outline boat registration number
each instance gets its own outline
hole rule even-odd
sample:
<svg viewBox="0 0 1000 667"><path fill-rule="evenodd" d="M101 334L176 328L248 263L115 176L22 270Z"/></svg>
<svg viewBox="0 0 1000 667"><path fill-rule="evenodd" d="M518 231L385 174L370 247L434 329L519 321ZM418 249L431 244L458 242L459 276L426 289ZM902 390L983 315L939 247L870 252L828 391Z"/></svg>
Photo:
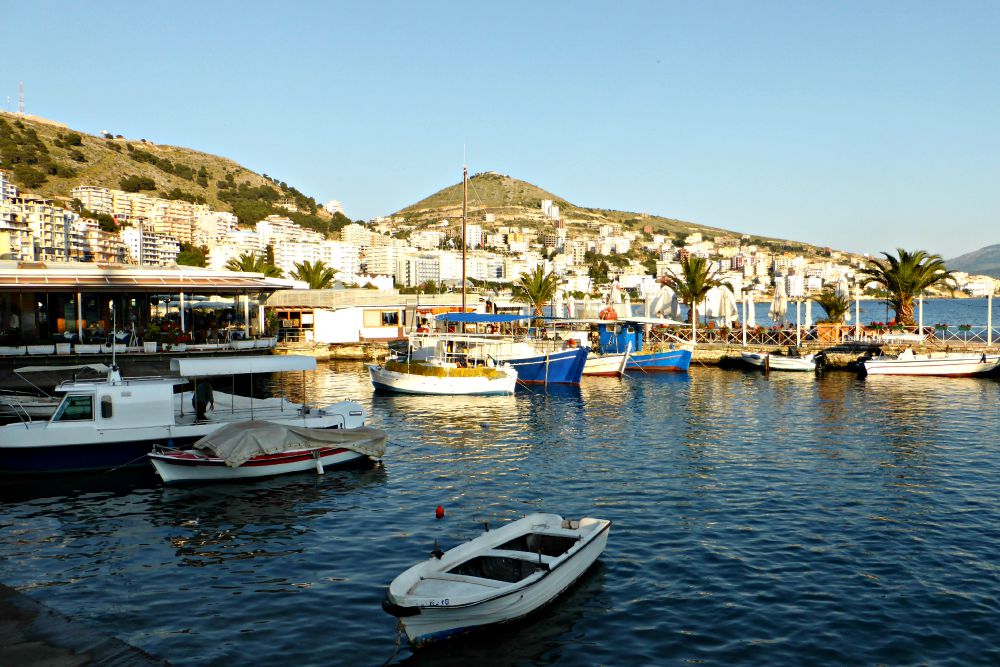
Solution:
<svg viewBox="0 0 1000 667"><path fill-rule="evenodd" d="M445 607L450 605L450 599L446 598L445 599L433 600L429 601L428 606L435 607Z"/></svg>

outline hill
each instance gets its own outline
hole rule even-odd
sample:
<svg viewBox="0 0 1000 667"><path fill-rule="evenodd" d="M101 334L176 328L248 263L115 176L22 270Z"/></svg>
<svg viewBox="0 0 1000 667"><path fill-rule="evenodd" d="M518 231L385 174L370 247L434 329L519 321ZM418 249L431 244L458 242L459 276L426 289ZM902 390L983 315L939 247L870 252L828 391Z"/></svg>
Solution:
<svg viewBox="0 0 1000 667"><path fill-rule="evenodd" d="M995 244L957 257L946 262L949 269L960 271L975 275L985 275L995 278L1000 278L1000 244Z"/></svg>
<svg viewBox="0 0 1000 667"><path fill-rule="evenodd" d="M306 226L326 233L350 222L343 216L335 217L318 207L316 202L293 187L265 174L258 174L229 159L185 148L158 144L146 140L107 135L100 137L73 130L64 125L43 119L0 111L0 168L11 172L14 182L21 190L69 203L72 188L79 185L90 185L132 191L144 191L153 196L208 204L211 209L234 212L243 224L252 224L270 214L285 215ZM292 205L297 213L278 206L279 202Z"/></svg>
<svg viewBox="0 0 1000 667"><path fill-rule="evenodd" d="M749 238L750 242L778 251L791 251L822 255L825 249L799 242L747 234L657 215L577 206L565 199L528 182L494 172L485 172L470 176L468 192L468 220L489 228L504 225L537 226L549 223L541 211L541 200L550 200L559 207L560 217L570 226L597 227L602 224L618 224L635 231L640 231L648 226L656 233L663 233L679 239L697 231L712 240ZM394 217L404 218L408 224L420 227L446 220L460 224L462 208L462 182L443 189L395 213ZM484 217L492 213L496 222L484 225Z"/></svg>

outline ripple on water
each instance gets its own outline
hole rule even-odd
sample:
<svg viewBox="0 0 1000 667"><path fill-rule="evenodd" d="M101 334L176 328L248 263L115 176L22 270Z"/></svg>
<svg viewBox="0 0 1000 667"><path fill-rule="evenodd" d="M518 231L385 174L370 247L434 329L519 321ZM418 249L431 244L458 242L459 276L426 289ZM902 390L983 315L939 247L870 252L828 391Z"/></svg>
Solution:
<svg viewBox="0 0 1000 667"><path fill-rule="evenodd" d="M231 485L163 489L149 476L6 485L0 492L0 569L4 581L59 609L179 664L255 663L316 665L381 663L394 651L394 621L378 608L385 586L399 571L426 557L437 539L447 549L479 533L484 521L494 526L535 510L611 518L614 524L605 556L563 599L527 622L423 652L399 651L397 662L443 665L613 664L656 665L671 663L761 664L1000 663L994 625L1000 608L998 512L997 381L857 378L838 372L819 377L695 368L689 375L642 375L491 398L443 399L373 395L361 364L325 365L304 389L319 401L353 397L368 407L374 424L392 434L384 466ZM447 508L445 520L432 518L438 504Z"/></svg>

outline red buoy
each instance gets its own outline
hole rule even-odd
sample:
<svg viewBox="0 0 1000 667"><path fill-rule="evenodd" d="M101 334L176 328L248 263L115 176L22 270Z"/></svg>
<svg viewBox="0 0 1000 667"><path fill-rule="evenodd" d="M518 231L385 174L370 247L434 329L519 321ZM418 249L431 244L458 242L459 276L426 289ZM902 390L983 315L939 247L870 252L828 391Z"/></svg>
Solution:
<svg viewBox="0 0 1000 667"><path fill-rule="evenodd" d="M438 505L435 511L435 515L437 519L441 519L445 516L445 512L443 506Z"/></svg>

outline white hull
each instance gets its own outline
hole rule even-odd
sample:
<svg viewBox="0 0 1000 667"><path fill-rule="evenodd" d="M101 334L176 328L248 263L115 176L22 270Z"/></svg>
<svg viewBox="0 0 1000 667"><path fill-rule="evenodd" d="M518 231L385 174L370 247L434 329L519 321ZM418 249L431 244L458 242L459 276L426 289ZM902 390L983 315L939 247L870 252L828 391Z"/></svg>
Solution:
<svg viewBox="0 0 1000 667"><path fill-rule="evenodd" d="M504 373L501 378L449 376L441 377L391 371L377 365L369 365L369 372L373 385L377 388L403 393L433 395L501 395L514 393L517 380L517 372L511 368L490 369Z"/></svg>
<svg viewBox="0 0 1000 667"><path fill-rule="evenodd" d="M803 357L791 357L780 355L773 355L765 353L757 353L743 352L741 355L742 360L746 363L759 368L764 368L766 364L767 370L780 371L793 371L808 372L815 371L816 365L813 354L807 355Z"/></svg>
<svg viewBox="0 0 1000 667"><path fill-rule="evenodd" d="M363 459L366 455L350 450L333 448L321 450L297 450L285 452L279 455L253 457L241 466L228 467L222 459L200 456L189 451L179 452L151 453L149 458L157 473L165 483L176 483L239 480L310 471L321 474L325 468L351 463Z"/></svg>
<svg viewBox="0 0 1000 667"><path fill-rule="evenodd" d="M439 560L432 558L407 570L391 583L384 607L387 612L399 616L410 642L415 645L444 638L485 626L512 621L528 615L553 600L575 582L596 560L605 548L611 522L597 519L581 519L576 529L560 528L567 524L556 514L535 514L483 535L447 552ZM452 572L481 557L522 563L526 571L534 570L518 582ZM498 547L521 535L555 536L573 543L567 552L554 556Z"/></svg>
<svg viewBox="0 0 1000 667"><path fill-rule="evenodd" d="M628 358L628 354L615 354L599 355L591 353L587 358L583 372L583 376L618 376L623 375Z"/></svg>
<svg viewBox="0 0 1000 667"><path fill-rule="evenodd" d="M1000 365L1000 355L988 355L981 353L974 354L941 352L926 354L902 354L897 357L875 357L865 362L865 371L869 375L954 376L968 376L979 375L993 371Z"/></svg>

